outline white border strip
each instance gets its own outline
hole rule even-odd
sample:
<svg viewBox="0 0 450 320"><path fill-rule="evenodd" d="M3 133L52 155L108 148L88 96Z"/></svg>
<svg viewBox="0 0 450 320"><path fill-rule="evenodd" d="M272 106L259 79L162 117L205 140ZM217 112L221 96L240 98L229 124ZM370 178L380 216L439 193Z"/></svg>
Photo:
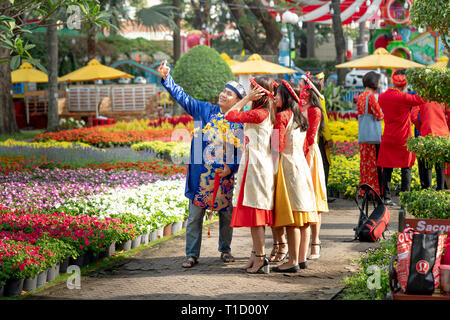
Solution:
<svg viewBox="0 0 450 320"><path fill-rule="evenodd" d="M361 16L361 18L356 21L356 23L360 23L366 21L372 17L376 12L380 6L382 0L374 0L363 16Z"/></svg>
<svg viewBox="0 0 450 320"><path fill-rule="evenodd" d="M341 21L344 21L351 17L356 11L356 9L362 5L365 1L366 0L356 0L343 12L341 12ZM327 19L329 20L319 21L317 22L319 23L326 24L330 24L332 23L332 19Z"/></svg>

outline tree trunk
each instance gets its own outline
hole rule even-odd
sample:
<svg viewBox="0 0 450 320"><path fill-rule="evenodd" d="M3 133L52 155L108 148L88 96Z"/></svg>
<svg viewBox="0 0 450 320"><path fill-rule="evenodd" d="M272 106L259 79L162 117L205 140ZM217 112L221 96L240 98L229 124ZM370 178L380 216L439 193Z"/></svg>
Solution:
<svg viewBox="0 0 450 320"><path fill-rule="evenodd" d="M332 16L332 24L334 35L335 40L336 56L336 64L344 63L345 59L345 40L342 26L340 6L340 0L331 0L331 6L335 12ZM337 69L338 81L338 85L344 85L345 79L346 69Z"/></svg>
<svg viewBox="0 0 450 320"><path fill-rule="evenodd" d="M0 134L14 133L19 131L17 126L14 107L13 99L11 93L12 89L10 65L8 61L4 63L0 64ZM9 50L2 47L0 47L0 58L8 58L10 55Z"/></svg>
<svg viewBox="0 0 450 320"><path fill-rule="evenodd" d="M246 18L246 13L239 0L225 0L230 10L231 14L235 21L243 43L243 48L251 53L258 52L257 35L253 26L248 21Z"/></svg>
<svg viewBox="0 0 450 320"><path fill-rule="evenodd" d="M307 30L307 47L306 45L307 53L307 58L315 58L315 23L313 22L306 22Z"/></svg>
<svg viewBox="0 0 450 320"><path fill-rule="evenodd" d="M359 25L359 36L357 39L356 45L357 49L357 56L362 56L364 51L364 38L365 28L365 24L366 23L362 22Z"/></svg>
<svg viewBox="0 0 450 320"><path fill-rule="evenodd" d="M197 30L203 30L202 26L204 23L207 27L210 21L210 16L209 12L211 8L211 0L199 0L201 1L190 0L191 4L194 10L194 16L193 27ZM201 8L203 8L203 11L201 11Z"/></svg>
<svg viewBox="0 0 450 320"><path fill-rule="evenodd" d="M301 37L300 36L301 41L300 48L300 57L303 58L307 58L307 42L306 35L305 37L307 27L307 23L303 23Z"/></svg>
<svg viewBox="0 0 450 320"><path fill-rule="evenodd" d="M248 6L257 19L262 25L265 30L266 37L263 42L259 38L256 26L252 25L247 17L244 8L241 4L241 0L225 0L235 21L243 42L243 48L251 53L274 55L278 55L279 53L278 45L282 38L282 34L276 22L267 11L262 10L258 8L264 7L261 0L256 0L244 1Z"/></svg>
<svg viewBox="0 0 450 320"><path fill-rule="evenodd" d="M261 0L250 0L245 2L249 7L252 12L256 17L262 25L265 31L266 38L260 50L263 53L273 55L279 55L279 44L282 38L282 34L280 29L276 21L272 17L269 12L265 10L259 9L264 6Z"/></svg>
<svg viewBox="0 0 450 320"><path fill-rule="evenodd" d="M57 29L55 25L56 20L47 20L50 25L47 29L47 46L48 68L48 75L49 79L48 86L48 112L47 131L57 131L59 127L58 102L58 78L57 80L58 72L58 42Z"/></svg>
<svg viewBox="0 0 450 320"><path fill-rule="evenodd" d="M95 59L96 55L96 26L93 24L89 24L91 25L88 25L87 46L87 51L88 61Z"/></svg>
<svg viewBox="0 0 450 320"><path fill-rule="evenodd" d="M181 5L180 0L173 0L173 6L177 8L177 10L174 16L174 20L176 27L173 32L173 48L174 66L179 59L180 59L181 55L181 36L180 32L181 26L180 21L181 23L180 15L179 15L181 10L179 5Z"/></svg>

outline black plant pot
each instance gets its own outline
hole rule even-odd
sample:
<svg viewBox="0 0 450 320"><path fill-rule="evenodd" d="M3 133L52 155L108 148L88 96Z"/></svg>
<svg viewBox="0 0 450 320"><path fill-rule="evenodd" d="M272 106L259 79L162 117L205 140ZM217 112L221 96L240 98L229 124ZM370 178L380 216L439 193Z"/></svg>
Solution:
<svg viewBox="0 0 450 320"><path fill-rule="evenodd" d="M4 296L7 297L15 297L20 296L23 289L23 287L24 279L8 279L5 285L4 292Z"/></svg>
<svg viewBox="0 0 450 320"><path fill-rule="evenodd" d="M83 254L77 257L76 259L70 258L69 265L76 265L80 267L80 268L84 266L85 265L85 261L86 253L83 253Z"/></svg>
<svg viewBox="0 0 450 320"><path fill-rule="evenodd" d="M58 263L54 265L48 271L47 278L47 282L49 282L53 281L58 277L59 273L59 263Z"/></svg>
<svg viewBox="0 0 450 320"><path fill-rule="evenodd" d="M39 288L45 285L46 283L48 270L46 270L38 274L37 279L37 288Z"/></svg>
<svg viewBox="0 0 450 320"><path fill-rule="evenodd" d="M33 277L35 278L29 278L24 280L23 286L23 290L26 291L34 291L37 287L37 275Z"/></svg>
<svg viewBox="0 0 450 320"><path fill-rule="evenodd" d="M84 253L83 267L84 266L88 266L91 262L91 254L88 252Z"/></svg>
<svg viewBox="0 0 450 320"><path fill-rule="evenodd" d="M134 239L132 240L131 249L133 249L137 248L141 245L142 237L143 236L139 235Z"/></svg>
<svg viewBox="0 0 450 320"><path fill-rule="evenodd" d="M4 295L4 285L0 284L0 297L1 299Z"/></svg>
<svg viewBox="0 0 450 320"><path fill-rule="evenodd" d="M115 251L116 243L116 241L113 241L107 249L106 252L106 256L109 257L113 255L114 255Z"/></svg>
<svg viewBox="0 0 450 320"><path fill-rule="evenodd" d="M122 242L117 245L117 250L120 251L127 251L131 249L132 241L133 240L128 240L123 242Z"/></svg>
<svg viewBox="0 0 450 320"><path fill-rule="evenodd" d="M60 267L59 271L62 275L62 273L66 273L67 271L67 267L68 269L70 259L68 258L64 259L61 263L60 261Z"/></svg>
<svg viewBox="0 0 450 320"><path fill-rule="evenodd" d="M89 259L90 263L94 263L97 262L100 258L100 253L97 253L89 252Z"/></svg>

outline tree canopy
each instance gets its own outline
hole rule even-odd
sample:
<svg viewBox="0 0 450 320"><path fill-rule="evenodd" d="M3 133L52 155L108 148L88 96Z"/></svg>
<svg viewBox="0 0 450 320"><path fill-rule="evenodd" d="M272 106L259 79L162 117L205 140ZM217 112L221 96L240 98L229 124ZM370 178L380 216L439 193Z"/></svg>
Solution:
<svg viewBox="0 0 450 320"><path fill-rule="evenodd" d="M181 58L176 64L173 73L173 77L177 84L184 88L185 92L194 98L203 101L216 102L227 81L235 79L227 63L222 59L217 51L205 45L200 45L193 48L181 57Z"/></svg>

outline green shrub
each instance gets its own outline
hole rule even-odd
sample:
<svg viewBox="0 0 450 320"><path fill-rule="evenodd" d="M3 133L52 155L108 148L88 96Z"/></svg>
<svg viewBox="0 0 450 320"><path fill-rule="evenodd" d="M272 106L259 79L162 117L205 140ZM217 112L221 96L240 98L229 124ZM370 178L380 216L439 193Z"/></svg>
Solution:
<svg viewBox="0 0 450 320"><path fill-rule="evenodd" d="M424 160L426 168L430 168L437 164L441 167L445 167L445 163L450 162L450 136L445 137L428 135L424 137L421 136L408 138L407 145L407 149L411 152L415 153L415 156L419 158Z"/></svg>
<svg viewBox="0 0 450 320"><path fill-rule="evenodd" d="M412 215L417 218L430 219L450 219L450 190L443 190L437 191L433 189L424 189L424 190L404 192L400 192L400 202L402 206L405 206L406 210Z"/></svg>
<svg viewBox="0 0 450 320"><path fill-rule="evenodd" d="M345 89L341 86L335 86L332 82L322 92L324 96L326 105L325 107L327 111L335 111L352 110L354 107L352 103L343 100L344 96L352 90L349 89Z"/></svg>
<svg viewBox="0 0 450 320"><path fill-rule="evenodd" d="M215 104L219 95L222 91L226 83L234 78L230 68L225 61L222 59L217 51L204 45L200 45L193 48L178 60L172 74L175 82L183 88L185 92L195 99L203 101L208 101Z"/></svg>
<svg viewBox="0 0 450 320"><path fill-rule="evenodd" d="M425 100L436 101L436 102L450 104L450 72L448 68L443 69L410 69L406 70L406 76L408 84L417 92L417 94Z"/></svg>
<svg viewBox="0 0 450 320"><path fill-rule="evenodd" d="M390 291L389 280L389 268L391 257L397 253L397 233L394 233L391 239L383 240L374 248L370 248L360 255L360 258L358 262L359 267L359 271L352 276L344 279L346 287L345 288L343 298L345 300L380 300L385 298ZM375 280L378 271L379 273L379 284Z"/></svg>

